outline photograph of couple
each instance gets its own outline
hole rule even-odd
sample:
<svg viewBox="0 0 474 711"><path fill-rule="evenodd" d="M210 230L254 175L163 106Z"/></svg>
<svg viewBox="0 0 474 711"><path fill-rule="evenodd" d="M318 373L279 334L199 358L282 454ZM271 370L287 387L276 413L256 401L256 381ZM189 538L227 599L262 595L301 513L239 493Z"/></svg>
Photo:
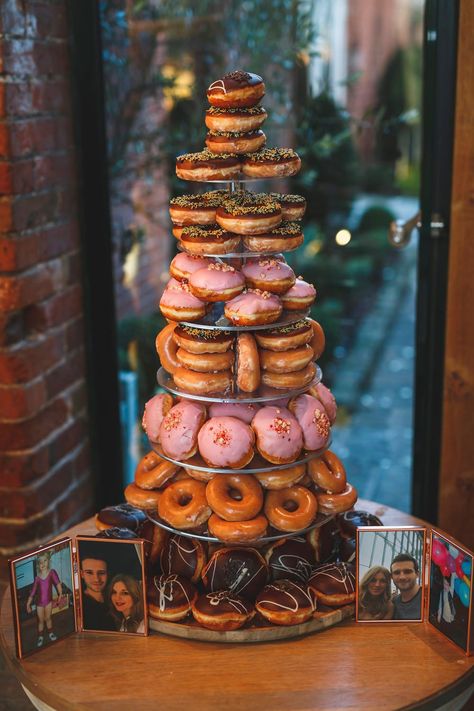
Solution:
<svg viewBox="0 0 474 711"><path fill-rule="evenodd" d="M380 529L376 530L358 531L358 594L357 621L421 621L423 613L423 582L420 573L424 554L425 536L425 529L410 529L388 530Z"/></svg>
<svg viewBox="0 0 474 711"><path fill-rule="evenodd" d="M143 577L143 553L141 545L131 541L97 541L97 539L77 537L79 563L82 630L89 631L122 632L140 634L147 634L146 612Z"/></svg>

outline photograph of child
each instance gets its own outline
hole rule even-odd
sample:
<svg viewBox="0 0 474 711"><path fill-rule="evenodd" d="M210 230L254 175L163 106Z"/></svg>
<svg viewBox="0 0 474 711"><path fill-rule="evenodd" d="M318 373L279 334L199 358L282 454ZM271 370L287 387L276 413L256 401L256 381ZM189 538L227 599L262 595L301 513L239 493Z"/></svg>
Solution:
<svg viewBox="0 0 474 711"><path fill-rule="evenodd" d="M72 576L72 565L70 540L54 544L33 553L11 561L10 567L17 629L17 644L19 656L25 656L70 634L75 631L75 618Z"/></svg>
<svg viewBox="0 0 474 711"><path fill-rule="evenodd" d="M457 545L437 532L433 531L431 546L430 577L429 610L429 622L467 653L469 644L469 615L472 604L472 555Z"/></svg>
<svg viewBox="0 0 474 711"><path fill-rule="evenodd" d="M423 616L423 584L421 570L424 553L425 537L426 529L390 529L379 527L375 529L358 529L358 546L357 621L421 621Z"/></svg>
<svg viewBox="0 0 474 711"><path fill-rule="evenodd" d="M78 537L77 542L80 582L80 607L82 622L82 629L86 631L121 632L140 634L147 634L146 608L144 594L143 545L132 541L114 539L98 541L95 537Z"/></svg>

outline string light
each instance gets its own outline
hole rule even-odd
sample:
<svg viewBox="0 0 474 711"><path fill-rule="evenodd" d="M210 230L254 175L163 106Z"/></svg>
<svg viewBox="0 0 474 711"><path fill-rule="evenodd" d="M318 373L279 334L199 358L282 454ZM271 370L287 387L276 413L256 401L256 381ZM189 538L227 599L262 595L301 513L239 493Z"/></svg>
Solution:
<svg viewBox="0 0 474 711"><path fill-rule="evenodd" d="M346 229L342 229L337 232L335 236L335 240L338 245L343 246L347 245L351 240L352 235L351 235L350 231Z"/></svg>

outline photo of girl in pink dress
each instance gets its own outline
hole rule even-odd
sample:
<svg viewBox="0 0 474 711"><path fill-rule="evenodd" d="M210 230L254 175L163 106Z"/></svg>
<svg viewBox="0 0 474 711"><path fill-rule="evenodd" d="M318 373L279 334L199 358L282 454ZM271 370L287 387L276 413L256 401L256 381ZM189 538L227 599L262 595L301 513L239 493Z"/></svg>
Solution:
<svg viewBox="0 0 474 711"><path fill-rule="evenodd" d="M32 603L35 599L36 607L36 612L38 620L38 632L37 647L41 647L44 642L44 630L45 624L50 642L58 639L53 630L52 614L53 592L53 585L56 589L59 598L62 593L62 585L56 571L50 567L51 553L48 551L37 555L37 574L34 581L33 587L28 598L26 605L27 612L31 615L32 609Z"/></svg>

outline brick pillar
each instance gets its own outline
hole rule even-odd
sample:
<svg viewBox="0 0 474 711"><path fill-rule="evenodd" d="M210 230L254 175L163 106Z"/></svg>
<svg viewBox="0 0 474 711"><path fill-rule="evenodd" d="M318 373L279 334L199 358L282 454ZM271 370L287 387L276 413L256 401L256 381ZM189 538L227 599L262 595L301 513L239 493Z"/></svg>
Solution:
<svg viewBox="0 0 474 711"><path fill-rule="evenodd" d="M93 498L88 448L79 228L77 216L77 186L72 119L66 0L1 0L0 9L0 560L46 540L90 513Z"/></svg>

